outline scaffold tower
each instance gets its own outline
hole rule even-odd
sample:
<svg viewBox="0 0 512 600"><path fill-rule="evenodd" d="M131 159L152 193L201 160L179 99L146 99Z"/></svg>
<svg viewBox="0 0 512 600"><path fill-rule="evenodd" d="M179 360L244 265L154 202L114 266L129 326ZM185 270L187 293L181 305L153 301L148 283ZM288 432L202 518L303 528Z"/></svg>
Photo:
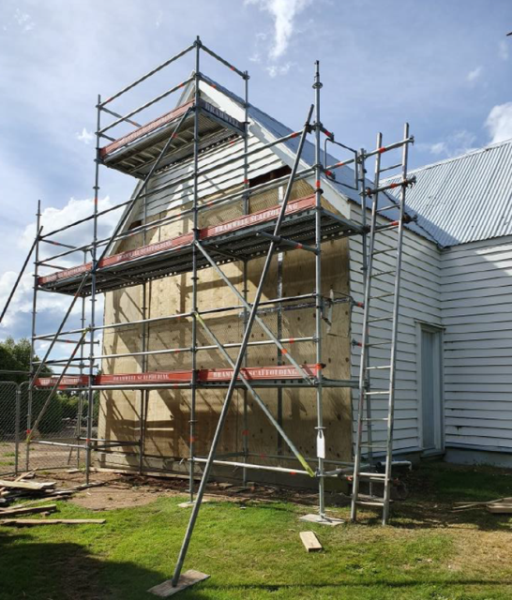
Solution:
<svg viewBox="0 0 512 600"><path fill-rule="evenodd" d="M181 572L210 475L215 465L241 468L244 482L250 469L315 478L318 488L318 514L311 519L332 524L335 520L326 513L326 478L342 478L352 484L352 519L360 504L380 508L384 523L388 522L393 458L393 425L396 351L398 340L400 273L407 187L415 182L407 174L407 149L413 141L407 125L402 140L384 147L380 134L375 151L355 150L344 145L322 124L320 67L315 63L313 104L305 107L302 128L252 148L249 143L249 75L215 53L198 38L190 46L106 100L98 96L93 213L62 228L44 232L41 223L41 204L37 211L37 236L2 315L4 315L32 255L35 263L32 321L32 356L37 342L47 343L41 360L32 360L28 388L26 458L35 444L61 444L85 456L85 474L89 482L94 452L129 446L139 450L139 470L143 470L145 423L153 389L189 392L188 439L188 467L191 516L170 586L177 589L191 578ZM252 463L247 434L239 456L219 456L218 445L236 391L243 395L243 432L249 429L249 401L257 405L280 440L279 457L294 458L296 467ZM342 303L363 314L363 335L353 345L361 350L360 378L338 379L326 376L323 337L333 306ZM364 298L325 293L322 289L322 248L326 242L360 235L363 253ZM259 391L271 388L280 399L283 390L299 387L315 391L316 457L306 456ZM323 391L331 388L350 389L357 397L354 414L356 425L354 461L327 461ZM117 390L136 391L139 404L139 439L101 439L94 428L95 407L101 393ZM201 95L201 82L213 83L200 71L204 55L216 60L242 80L244 120L236 119ZM40 421L61 389L77 394L83 402L73 443L43 440L39 434ZM193 55L194 69L189 78L123 115L114 105L121 97L186 55ZM156 193L165 193L168 185L149 189L156 175L186 157L191 157L192 169L178 182L186 189L187 201L165 215L149 218L146 200ZM148 314L149 282L182 274L191 275L190 309L155 317ZM141 319L108 323L98 322L96 304L100 294L141 286ZM353 182L343 184L361 198L361 222L343 217L323 201L325 182L336 181L336 171L348 166L354 169ZM282 284L282 256L296 250L314 257L314 290L286 297ZM197 395L200 390L226 390L207 456L197 455ZM100 176L105 166L137 180L136 189L130 200L99 210ZM262 152L284 146L294 151L293 165L272 179L249 179L249 168ZM40 293L66 295L70 303L56 332L38 333L37 308ZM372 295L372 280L385 274L375 269L374 258L379 251L394 256L395 262L388 272L394 279L388 295L393 299L391 314L381 315L379 298ZM201 272L214 271L232 295L232 305L203 307L198 301ZM148 343L150 327L165 324L171 329L184 321L190 325L189 344L152 351ZM140 349L127 352L100 351L102 334L129 327L140 330ZM312 335L295 337L281 327L284 311L308 308L315 314ZM202 196L200 182L220 171L227 173L241 163L244 176L240 185L222 188L214 198ZM205 317L239 313L243 326L240 341L225 343ZM381 448L372 443L372 429L378 420L372 416L371 401L376 394L387 400L386 428L388 442ZM379 366L369 365L371 349L384 344L374 326L387 320L392 331L387 362ZM209 148L241 141L244 151L210 166L199 160ZM150 359L161 354L190 357L190 369L151 370ZM105 373L101 362L128 357L140 358L141 372ZM59 235L83 224L91 226L92 241L78 247L59 240ZM175 108L141 125L140 116L160 106L174 93L189 89ZM251 348L267 346L277 353L276 363L255 367L247 359ZM192 223L191 230L152 241L151 233L186 219ZM250 200L260 193L279 189L279 204L254 210ZM99 219L117 209L123 213L110 235L101 237ZM278 276L276 297L264 299L263 290L275 259ZM199 355L214 348L223 360L214 368L200 368ZM241 211L234 219L209 221L213 210L234 205ZM262 264L254 294L248 294L248 267L256 259ZM375 241L382 232L396 232L396 242L385 250L377 250ZM235 262L241 264L242 286L235 284L224 267ZM399 183L380 185L381 173L395 169L402 175ZM348 158L328 165L327 143L334 145ZM313 359L304 363L293 350L307 344L314 345ZM313 192L297 198L294 186L305 179L313 182ZM34 415L32 397L36 390L47 390L44 403ZM382 155L394 151L402 153L398 164L381 166ZM377 388L372 382L372 371L386 371L387 386ZM315 148L312 164L304 162L304 148L309 135ZM53 256L41 258L41 245L59 248ZM366 176L369 160L376 161L373 183ZM119 244L136 239L142 243L120 252ZM265 314L276 315L277 329L269 327ZM256 324L267 337L256 340L252 335ZM66 357L54 357L56 348L69 347ZM82 261L74 267L58 265L58 261L78 260ZM360 494L360 482L369 482L369 495ZM76 329L68 325L78 312L81 325ZM130 224L136 206L142 218ZM389 194L390 188L399 188L399 200ZM209 340L209 344L199 343L199 332ZM199 473L202 477L197 491L194 482ZM55 370L54 375L46 375L47 366ZM381 496L373 488L382 484Z"/></svg>

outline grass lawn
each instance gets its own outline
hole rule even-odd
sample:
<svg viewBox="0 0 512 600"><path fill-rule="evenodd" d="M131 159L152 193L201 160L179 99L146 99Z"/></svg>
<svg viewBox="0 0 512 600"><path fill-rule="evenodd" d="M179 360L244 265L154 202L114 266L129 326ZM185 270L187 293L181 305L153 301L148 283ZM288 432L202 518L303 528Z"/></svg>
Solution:
<svg viewBox="0 0 512 600"><path fill-rule="evenodd" d="M410 498L396 504L393 526L382 528L373 513L362 513L361 523L330 528L299 522L298 516L310 511L307 507L278 501L241 505L235 502L213 501L203 506L185 565L212 575L211 579L179 595L184 600L346 599L355 600L477 600L512 599L512 542L511 519L503 515L492 515L481 510L462 513L451 513L451 502L465 500L486 500L512 495L512 472L488 468L464 468L438 463L426 463L412 475ZM102 512L86 510L68 502L58 503L62 518L104 517L108 522L102 526L52 526L18 529L0 528L0 599L84 600L109 599L136 600L153 597L146 593L147 589L169 578L181 543L190 510L177 508L183 497L161 497L145 506ZM306 553L299 538L300 530L315 530L324 547L323 553ZM332 515L348 517L348 509L336 509Z"/></svg>

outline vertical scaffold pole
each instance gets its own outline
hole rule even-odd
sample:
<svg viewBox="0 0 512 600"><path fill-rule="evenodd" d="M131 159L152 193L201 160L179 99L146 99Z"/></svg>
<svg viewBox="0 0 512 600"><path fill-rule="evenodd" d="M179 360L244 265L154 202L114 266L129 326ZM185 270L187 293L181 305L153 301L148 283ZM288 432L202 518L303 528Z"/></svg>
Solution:
<svg viewBox="0 0 512 600"><path fill-rule="evenodd" d="M194 502L194 478L195 464L194 460L195 454L197 379L197 283L198 279L197 268L197 244L199 240L198 207L199 134L200 72L200 63L201 41L198 35L195 43L194 102L194 155L193 160L194 164L193 171L193 234L194 242L192 252L192 300L191 304L192 322L192 377L189 434L189 486L190 502Z"/></svg>
<svg viewBox="0 0 512 600"><path fill-rule="evenodd" d="M177 586L193 532L211 470L214 462L217 449L243 362L263 290L263 286L270 268L275 249L276 243L273 239L270 243L249 317L236 361L213 438L199 488L179 554L172 579L172 587ZM310 123L313 106L311 106L303 129L294 163L289 177L288 184L283 203L276 221L274 232L275 236L279 235L292 187L299 165L306 137L310 127Z"/></svg>
<svg viewBox="0 0 512 600"><path fill-rule="evenodd" d="M144 469L144 453L146 426L146 420L149 394L149 390L140 390L139 418L139 474L142 474ZM148 308L147 304L148 294L147 292L148 282L145 281L142 285L142 303L141 314L144 321L148 318ZM142 326L141 347L143 353L148 350L148 341L149 325L145 321ZM144 353L141 360L141 372L146 373L148 366L148 355ZM144 199L144 223L146 219L146 196ZM146 236L146 230L144 230L143 237L143 244L147 245Z"/></svg>
<svg viewBox="0 0 512 600"><path fill-rule="evenodd" d="M142 348L141 372L144 373L148 370L149 357L146 353L149 349L149 340L150 326L147 322L149 309L148 304L148 300L151 296L147 289L151 286L151 281L144 281L142 285L142 306L141 313L143 322L142 327L141 349ZM147 417L149 406L149 390L140 390L139 420L139 474L143 475L144 467L144 456L145 446ZM142 222L145 227L148 220L148 208L147 204L148 198L148 193L143 194L143 215ZM145 247L148 243L147 227L143 232L143 238L142 242Z"/></svg>
<svg viewBox="0 0 512 600"><path fill-rule="evenodd" d="M323 420L322 375L322 302L321 275L321 199L322 195L321 182L322 167L321 158L321 127L320 92L322 85L320 78L319 61L315 61L315 80L313 86L315 93L315 125L314 129L315 135L315 251L315 320L316 362L318 370L318 380L316 391L317 427L317 440L318 476L319 486L319 518L325 518L325 480L324 476L325 440Z"/></svg>
<svg viewBox="0 0 512 600"><path fill-rule="evenodd" d="M31 346L30 365L29 369L30 373L27 404L27 423L26 432L27 436L25 466L26 470L29 471L30 453L30 442L28 437L31 434L33 398L34 392L33 387L35 370L34 366L35 352L36 320L37 322L37 302L39 259L39 252L41 221L41 200L38 200L36 218L36 244L34 256L34 275L33 292L32 311L31 334Z"/></svg>
<svg viewBox="0 0 512 600"><path fill-rule="evenodd" d="M96 148L94 193L93 220L93 239L91 247L91 258L92 262L91 277L90 316L89 346L90 350L89 363L89 371L87 413L86 456L86 483L89 483L92 453L92 437L94 413L94 398L93 381L95 374L95 362L94 355L95 333L96 277L97 266L98 214L99 178L100 160L100 144L101 140L100 136L101 122L101 96L98 94L97 115Z"/></svg>
<svg viewBox="0 0 512 600"><path fill-rule="evenodd" d="M77 429L76 427L77 435L77 468L80 468L81 453L80 450L80 441L82 436L83 414L84 392L79 392L78 396L77 415ZM80 320L82 332L85 330L86 316L86 304L85 297L82 297L81 306L81 318ZM84 373L84 358L85 342L81 345L80 352L79 374L81 379ZM84 265L87 261L87 252L83 251L83 259ZM70 457L71 455L72 449L70 449Z"/></svg>
<svg viewBox="0 0 512 600"><path fill-rule="evenodd" d="M244 113L245 129L243 141L244 151L243 177L244 183L243 210L244 214L248 214L250 209L249 196L249 176L248 159L247 155L248 151L249 123L249 76L246 70L244 76L245 111ZM244 459L247 463L249 450L248 397L248 393L246 389L242 390L243 401L243 415L242 444ZM242 293L245 301L248 302L248 260L243 260L243 288ZM245 331L248 318L248 310L244 308L243 326ZM243 484L247 484L247 469L243 468ZM248 358L246 354L244 366L248 366Z"/></svg>
<svg viewBox="0 0 512 600"><path fill-rule="evenodd" d="M277 291L276 296L279 300L284 297L283 281L284 261L285 253L280 251L277 255ZM283 426L283 390L282 386L278 386L277 391L277 421L282 428ZM277 337L280 341L283 337L283 308L280 302L277 307ZM277 436L277 454L280 455L283 453L283 443L282 436ZM285 364L281 350L276 348L277 353L276 362L278 366ZM277 190L278 194L278 204L281 204L283 199L283 187L279 186Z"/></svg>

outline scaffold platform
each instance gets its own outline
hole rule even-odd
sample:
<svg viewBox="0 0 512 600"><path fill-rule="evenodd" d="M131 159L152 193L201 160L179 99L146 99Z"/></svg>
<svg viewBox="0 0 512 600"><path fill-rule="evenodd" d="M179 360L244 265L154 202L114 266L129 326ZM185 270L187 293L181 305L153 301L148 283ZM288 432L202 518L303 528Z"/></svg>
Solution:
<svg viewBox="0 0 512 600"><path fill-rule="evenodd" d="M185 103L125 135L112 141L99 151L100 161L106 166L138 178L145 178L164 148L171 132L180 119L183 118L179 131L172 134L172 141L160 159L160 168L193 153L195 101ZM234 134L244 135L245 125L203 99L198 99L198 125L202 146L217 143Z"/></svg>
<svg viewBox="0 0 512 600"><path fill-rule="evenodd" d="M99 374L92 378L92 387L99 390L118 389L191 388L194 379L192 370L179 370L175 371L156 371L141 373L111 374ZM243 387L242 376L255 387L274 387L279 384L292 387L314 387L323 365L310 365L301 365L302 370L312 378L307 381L300 372L292 366L284 366L248 367L241 370L242 375L238 377L237 387ZM233 373L232 369L199 369L196 373L196 386L204 388L225 388L231 380ZM85 388L89 387L89 376L83 375L61 377L55 376L38 378L35 382L35 388L51 388L58 382L58 389L63 390ZM323 377L322 382L323 387L357 387L357 381L336 380Z"/></svg>
<svg viewBox="0 0 512 600"><path fill-rule="evenodd" d="M144 283L149 280L192 271L193 231L174 238L105 257L99 264L96 274L96 292L100 293ZM217 264L256 258L266 253L271 240L275 222L280 210L280 205L269 208L215 225L202 228L199 233L200 242ZM292 201L287 206L278 243L280 250L300 249L315 243L315 195ZM74 295L80 287L84 274L92 270L92 263L88 262L73 268L63 270L38 278L38 285L45 290ZM321 207L321 228L323 241L361 233L361 227ZM199 253L196 267L200 269L211 266L206 257ZM81 295L88 296L91 291L91 281L82 286Z"/></svg>

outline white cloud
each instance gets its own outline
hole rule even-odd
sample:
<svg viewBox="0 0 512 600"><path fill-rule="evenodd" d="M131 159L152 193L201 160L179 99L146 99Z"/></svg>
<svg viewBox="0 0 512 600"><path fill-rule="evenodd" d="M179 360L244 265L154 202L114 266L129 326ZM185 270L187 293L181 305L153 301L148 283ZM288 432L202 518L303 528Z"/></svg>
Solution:
<svg viewBox="0 0 512 600"><path fill-rule="evenodd" d="M76 133L76 138L80 141L87 145L95 138L94 133L90 132L84 127L81 133Z"/></svg>
<svg viewBox="0 0 512 600"><path fill-rule="evenodd" d="M83 219L93 214L94 204L92 199L79 200L71 198L65 206L61 208L48 207L43 210L41 217L41 224L43 228L43 234L56 230ZM89 243L92 239L93 220L89 220L82 224L70 228L52 237L54 240L77 247ZM98 236L102 238L107 236L120 218L120 211L116 210L98 218ZM36 231L36 223L32 224L26 227L21 237L21 245L28 249L33 242ZM41 251L43 259L60 251L57 247L46 244L41 244ZM97 210L102 211L112 206L111 200L107 197L99 200ZM77 258L66 259L73 264L77 262ZM59 259L61 263L64 259Z"/></svg>
<svg viewBox="0 0 512 600"><path fill-rule="evenodd" d="M444 157L448 158L465 154L475 149L476 136L472 133L466 130L460 130L446 137L444 140L430 144L419 144L419 147L429 151L431 154L440 158Z"/></svg>
<svg viewBox="0 0 512 600"><path fill-rule="evenodd" d="M468 82L473 83L477 81L477 80L481 78L483 72L483 68L480 66L474 69L468 73L466 78Z"/></svg>
<svg viewBox="0 0 512 600"><path fill-rule="evenodd" d="M502 40L499 45L499 56L502 60L507 61L509 58L509 44L508 40Z"/></svg>
<svg viewBox="0 0 512 600"><path fill-rule="evenodd" d="M273 78L279 75L286 75L294 63L288 62L282 65L275 64L267 66L266 69L270 76Z"/></svg>
<svg viewBox="0 0 512 600"><path fill-rule="evenodd" d="M496 143L510 139L512 139L512 101L501 105L494 106L490 112L485 124L491 136L491 142Z"/></svg>
<svg viewBox="0 0 512 600"><path fill-rule="evenodd" d="M14 14L14 19L18 26L25 32L31 31L35 26L34 22L29 14L24 12L17 8Z"/></svg>
<svg viewBox="0 0 512 600"><path fill-rule="evenodd" d="M432 154L436 155L445 154L447 151L447 147L445 142L438 142L429 146L429 150Z"/></svg>
<svg viewBox="0 0 512 600"><path fill-rule="evenodd" d="M29 268L22 278L4 319L0 325L0 341L10 336L16 339L31 336L31 318L33 295L33 268L31 264ZM36 333L43 334L56 332L71 301L70 297L59 294L39 293L37 304L37 318ZM73 198L61 209L49 207L42 212L41 219L43 234L65 226L92 214L94 204L92 199L78 200ZM69 245L78 246L90 243L92 231L92 220L84 224L71 228L52 238ZM18 275L17 272L10 270L0 274L0 308L4 306ZM100 217L98 234L101 239L108 236L119 219L121 211L117 210ZM27 250L32 246L37 224L33 223L26 227L19 239L19 246ZM64 267L71 267L84 262L83 252L50 261ZM66 324L66 329L80 328L81 301L77 301ZM66 249L41 242L40 247L40 258L43 260ZM67 357L75 346L68 344L57 344L52 351L51 358ZM96 307L97 321L101 321L103 310L103 296L98 296ZM98 207L100 211L113 206L108 197L99 200ZM36 344L36 351L40 356L44 354L44 342ZM86 299L86 323L90 318L90 301ZM40 274L51 273L53 269L41 267Z"/></svg>
<svg viewBox="0 0 512 600"><path fill-rule="evenodd" d="M285 54L295 30L295 20L298 14L311 4L312 0L246 0L246 4L251 4L255 5L272 16L274 23L272 38L272 43L268 52L268 56L270 63L266 68L271 77L285 74L290 70L291 63L279 67L278 62ZM259 50L257 49L251 60L254 62L260 62L261 58ZM265 40L267 36L260 33L257 37L257 48L261 41Z"/></svg>

